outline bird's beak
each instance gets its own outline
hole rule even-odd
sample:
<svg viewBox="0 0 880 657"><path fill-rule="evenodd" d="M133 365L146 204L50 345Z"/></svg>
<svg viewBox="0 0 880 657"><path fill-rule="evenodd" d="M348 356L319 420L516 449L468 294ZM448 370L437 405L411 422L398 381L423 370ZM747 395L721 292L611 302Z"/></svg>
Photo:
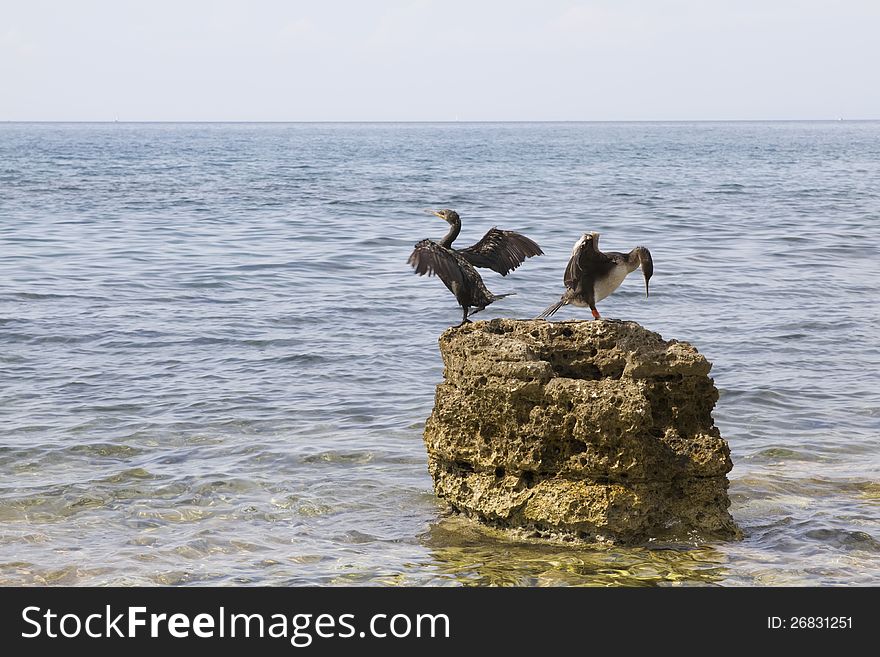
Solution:
<svg viewBox="0 0 880 657"><path fill-rule="evenodd" d="M649 279L647 278L645 278L646 292L646 298L649 298Z"/></svg>
<svg viewBox="0 0 880 657"><path fill-rule="evenodd" d="M445 220L445 216L438 211L432 210L431 209L430 213L440 218Z"/></svg>

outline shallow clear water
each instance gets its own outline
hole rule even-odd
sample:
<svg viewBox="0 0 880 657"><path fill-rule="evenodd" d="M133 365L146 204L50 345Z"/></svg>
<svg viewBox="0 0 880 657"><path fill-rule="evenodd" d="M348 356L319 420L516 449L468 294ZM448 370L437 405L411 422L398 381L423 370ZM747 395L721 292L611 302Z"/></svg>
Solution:
<svg viewBox="0 0 880 657"><path fill-rule="evenodd" d="M0 124L0 584L727 584L880 584L880 334L877 327L880 253L880 123L511 124L76 124ZM732 513L747 535L743 542L597 549L524 544L444 514L432 493L420 432L443 372L435 339L461 317L454 300L438 280L414 277L405 263L414 241L444 233L444 222L420 213L426 207L455 207L463 217L462 246L474 242L493 224L536 238L546 252L506 278L484 274L493 293L518 292L486 309L484 317L531 317L558 296L569 248L583 231L600 231L604 250L649 246L657 265L649 301L637 274L598 306L605 316L636 320L666 337L692 341L714 363L713 376L722 394L714 415L733 452ZM582 309L562 309L559 318L587 317Z"/></svg>

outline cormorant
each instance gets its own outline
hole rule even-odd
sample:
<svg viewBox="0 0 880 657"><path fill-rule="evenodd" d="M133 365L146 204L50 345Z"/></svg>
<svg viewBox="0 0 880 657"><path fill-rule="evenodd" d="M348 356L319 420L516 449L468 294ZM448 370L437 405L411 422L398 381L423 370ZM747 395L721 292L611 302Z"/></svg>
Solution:
<svg viewBox="0 0 880 657"><path fill-rule="evenodd" d="M516 232L500 230L493 227L476 244L461 250L452 248L452 244L461 231L461 222L458 213L449 209L428 212L443 219L451 226L446 235L438 242L427 239L417 243L408 260L418 275L437 275L456 298L463 310L462 324L469 322L468 316L480 311L493 302L511 294L495 295L487 289L475 267L490 268L504 276L519 266L526 258L544 254L535 242ZM469 313L471 307L476 309Z"/></svg>
<svg viewBox="0 0 880 657"><path fill-rule="evenodd" d="M617 252L602 253L598 247L599 233L591 232L583 235L574 246L571 258L565 270L564 279L566 290L559 301L545 309L538 317L546 319L562 307L569 304L584 307L589 307L595 320L602 318L594 304L608 296L618 288L628 274L641 267L644 276L646 288L646 298L649 294L648 284L653 272L653 261L649 250L640 245L626 254Z"/></svg>

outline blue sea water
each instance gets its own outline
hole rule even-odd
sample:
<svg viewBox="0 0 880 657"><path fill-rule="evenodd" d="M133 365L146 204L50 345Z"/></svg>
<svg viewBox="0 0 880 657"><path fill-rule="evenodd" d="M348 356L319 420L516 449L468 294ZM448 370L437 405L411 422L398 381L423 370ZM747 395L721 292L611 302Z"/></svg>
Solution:
<svg viewBox="0 0 880 657"><path fill-rule="evenodd" d="M880 315L880 123L876 122L783 123L312 124L0 124L0 584L264 584L777 585L880 584ZM606 251L649 246L656 269L647 301L637 274L598 306L604 316L635 320L669 338L692 341L711 361L720 396L714 418L732 447L731 512L745 533L744 541L608 548L537 545L511 539L447 514L432 493L421 432L443 373L436 338L461 317L454 299L438 280L415 277L405 262L415 241L444 234L446 224L421 212L428 207L454 207L464 219L461 246L474 242L493 224L537 239L546 252L507 277L483 275L493 293L517 292L476 317L532 317L561 294L563 270L573 242L585 231L599 231ZM565 308L558 318L589 318L583 309Z"/></svg>

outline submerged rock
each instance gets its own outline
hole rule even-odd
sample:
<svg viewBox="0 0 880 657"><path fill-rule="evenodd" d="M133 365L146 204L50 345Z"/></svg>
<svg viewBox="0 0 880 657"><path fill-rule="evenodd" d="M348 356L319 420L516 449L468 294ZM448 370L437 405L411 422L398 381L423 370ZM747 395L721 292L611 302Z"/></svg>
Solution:
<svg viewBox="0 0 880 657"><path fill-rule="evenodd" d="M604 320L562 322L498 319L446 330L439 341L445 369L424 434L435 491L457 511L496 526L529 530L534 535L636 544L650 539L733 538L740 533L728 512L727 474L732 467L729 448L714 425L711 413L719 395L709 374L711 364L689 343L665 340L636 323Z"/></svg>

